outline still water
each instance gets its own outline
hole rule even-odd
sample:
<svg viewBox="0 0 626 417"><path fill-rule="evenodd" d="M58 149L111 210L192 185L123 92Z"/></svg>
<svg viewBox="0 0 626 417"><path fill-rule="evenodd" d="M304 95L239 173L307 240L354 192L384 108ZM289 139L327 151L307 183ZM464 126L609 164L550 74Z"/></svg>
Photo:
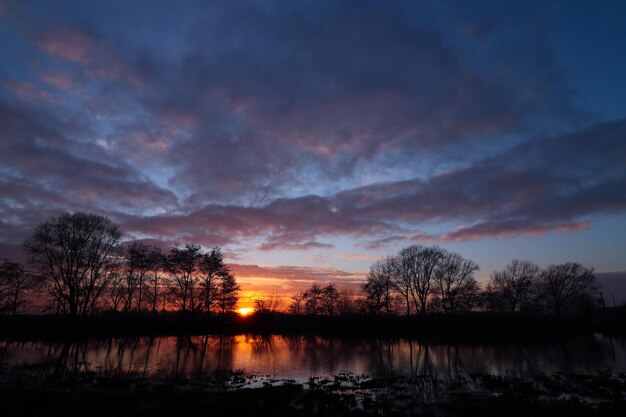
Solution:
<svg viewBox="0 0 626 417"><path fill-rule="evenodd" d="M239 335L235 336L150 337L118 338L67 343L43 341L0 341L0 373L13 369L34 369L41 373L92 372L112 376L132 375L157 378L170 377L200 378L216 371L242 371L250 375L264 375L282 379L302 380L314 376L330 376L345 372L375 377L401 375L408 376L429 375L444 379L455 379L466 373L487 373L496 375L529 376L541 373L592 373L603 372L618 373L626 371L626 338L610 338L596 334L584 337L529 344L433 344L404 339L384 339L346 340L337 338Z"/></svg>

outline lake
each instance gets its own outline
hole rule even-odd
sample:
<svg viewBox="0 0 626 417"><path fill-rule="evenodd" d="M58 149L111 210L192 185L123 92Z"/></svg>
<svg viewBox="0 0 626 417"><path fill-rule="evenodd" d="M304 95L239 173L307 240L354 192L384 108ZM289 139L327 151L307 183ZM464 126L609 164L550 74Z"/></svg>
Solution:
<svg viewBox="0 0 626 417"><path fill-rule="evenodd" d="M78 372L92 372L109 376L122 376L126 375L153 378L177 377L199 379L216 371L242 371L248 375L261 375L281 379L305 380L312 376L321 377L336 375L344 372L375 377L428 375L443 379L455 379L464 374L481 373L522 377L546 373L618 373L626 371L626 339L593 334L588 336L531 343L485 344L440 344L404 339L350 339L275 335L269 336L247 335L225 336L212 335L183 337L178 336L95 339L78 342L22 341L0 340L0 370L30 369L45 375Z"/></svg>

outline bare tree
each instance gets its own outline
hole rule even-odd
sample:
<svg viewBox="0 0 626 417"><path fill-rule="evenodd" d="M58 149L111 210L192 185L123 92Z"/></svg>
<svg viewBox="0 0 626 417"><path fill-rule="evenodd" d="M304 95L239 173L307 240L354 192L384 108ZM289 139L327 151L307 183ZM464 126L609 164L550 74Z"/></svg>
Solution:
<svg viewBox="0 0 626 417"><path fill-rule="evenodd" d="M310 315L316 315L323 314L324 309L323 308L322 300L323 296L323 288L318 284L314 282L309 289L302 293L301 297L303 302L304 308L304 313Z"/></svg>
<svg viewBox="0 0 626 417"><path fill-rule="evenodd" d="M14 317L17 313L18 309L25 305L24 291L30 286L29 275L26 273L22 264L4 259L0 265L0 311L9 311Z"/></svg>
<svg viewBox="0 0 626 417"><path fill-rule="evenodd" d="M439 266L441 261L446 256L446 251L436 246L431 247L427 247L420 245L413 245L401 250L398 256L398 263L399 275L404 277L402 281L408 280L410 284L409 291L416 310L424 315L427 311L429 299L432 294L435 281L435 274Z"/></svg>
<svg viewBox="0 0 626 417"><path fill-rule="evenodd" d="M330 283L323 287L314 282L309 289L294 297L291 305L289 309L292 314L325 315L334 316L339 312L341 295L334 284Z"/></svg>
<svg viewBox="0 0 626 417"><path fill-rule="evenodd" d="M304 293L300 293L295 295L292 297L292 302L289 307L289 312L294 315L301 315L306 313L305 302L304 297Z"/></svg>
<svg viewBox="0 0 626 417"><path fill-rule="evenodd" d="M333 316L337 314L338 303L340 298L340 294L335 285L330 282L327 286L322 289L322 294L321 303L323 311L329 316Z"/></svg>
<svg viewBox="0 0 626 417"><path fill-rule="evenodd" d="M460 289L456 296L455 307L455 311L469 312L476 308L480 307L482 304L482 295L481 288L477 280L473 278L467 280L462 284Z"/></svg>
<svg viewBox="0 0 626 417"><path fill-rule="evenodd" d="M338 297L336 301L336 306L335 310L337 311L339 315L348 315L353 314L357 312L357 304L354 296L350 291L344 290L340 290Z"/></svg>
<svg viewBox="0 0 626 417"><path fill-rule="evenodd" d="M158 275L163 264L163 256L159 249L153 246L138 242L133 242L125 248L124 253L125 259L123 272L121 271L119 282L115 282L116 292L122 296L123 308L124 312L129 312L133 309L139 311L143 310L144 303L148 302L154 312L156 309L156 300L158 296ZM154 291L154 295L149 293Z"/></svg>
<svg viewBox="0 0 626 417"><path fill-rule="evenodd" d="M394 293L396 289L396 284L394 280L394 259L390 257L383 260L376 261L371 267L365 283L361 285L361 290L365 295L368 311L378 314L379 313L391 314L393 310L393 305Z"/></svg>
<svg viewBox="0 0 626 417"><path fill-rule="evenodd" d="M494 271L491 276L487 288L486 293L489 300L489 304L491 308L497 310L514 312L520 310L528 309L537 298L538 282L541 272L540 268L535 264L528 261L522 261L515 259L507 265L503 271Z"/></svg>
<svg viewBox="0 0 626 417"><path fill-rule="evenodd" d="M547 298L548 303L555 314L561 314L566 308L571 307L575 300L579 300L583 297L590 297L595 290L595 277L592 268L585 268L579 263L569 263L549 266L541 275L541 288L543 293Z"/></svg>
<svg viewBox="0 0 626 417"><path fill-rule="evenodd" d="M185 244L184 248L175 247L171 248L170 253L167 259L167 267L173 278L171 289L174 298L174 302L180 307L183 312L195 310L197 306L196 301L196 275L198 271L198 264L202 254L200 246L192 244Z"/></svg>
<svg viewBox="0 0 626 417"><path fill-rule="evenodd" d="M413 285L413 275L411 274L411 270L400 256L393 257L388 257L389 264L392 270L392 274L394 287L399 294L404 303L406 310L406 314L408 317L411 313L411 297Z"/></svg>
<svg viewBox="0 0 626 417"><path fill-rule="evenodd" d="M233 274L228 273L219 276L217 298L218 305L221 312L223 314L231 312L235 309L239 298L238 294L240 290L240 286L236 283L236 279Z"/></svg>
<svg viewBox="0 0 626 417"><path fill-rule="evenodd" d="M224 263L220 247L214 247L210 252L201 256L198 269L201 274L200 279L200 294L202 301L202 307L205 312L210 313L220 294L220 289L224 289L223 284L220 288L221 280L229 274L229 269Z"/></svg>
<svg viewBox="0 0 626 417"><path fill-rule="evenodd" d="M111 307L110 308L115 311L119 311L125 305L126 290L123 277L119 274L115 274L110 280L107 287L106 292L108 296L107 304L107 308Z"/></svg>
<svg viewBox="0 0 626 417"><path fill-rule="evenodd" d="M154 314L158 307L159 297L161 293L160 289L163 285L162 279L160 275L164 268L166 263L166 258L159 248L154 246L148 246L148 251L146 259L147 267L146 272L148 276L147 281L149 289L148 293L149 297L149 307Z"/></svg>
<svg viewBox="0 0 626 417"><path fill-rule="evenodd" d="M444 312L454 313L460 307L463 309L472 307L467 305L460 306L462 300L466 302L470 300L471 295L476 293L478 289L478 285L473 274L479 270L479 266L471 260L467 260L457 253L446 253L441 259L440 265L435 269L435 293Z"/></svg>
<svg viewBox="0 0 626 417"><path fill-rule="evenodd" d="M272 313L276 312L281 311L283 305L280 296L274 293L270 294L263 299L254 299L254 308L255 312L260 313Z"/></svg>
<svg viewBox="0 0 626 417"><path fill-rule="evenodd" d="M118 246L121 233L118 226L102 216L83 213L75 213L54 217L37 227L33 235L25 242L24 247L30 261L37 270L42 280L52 282L52 293L59 310L73 316L85 316L94 311L109 282L117 271L121 259Z"/></svg>

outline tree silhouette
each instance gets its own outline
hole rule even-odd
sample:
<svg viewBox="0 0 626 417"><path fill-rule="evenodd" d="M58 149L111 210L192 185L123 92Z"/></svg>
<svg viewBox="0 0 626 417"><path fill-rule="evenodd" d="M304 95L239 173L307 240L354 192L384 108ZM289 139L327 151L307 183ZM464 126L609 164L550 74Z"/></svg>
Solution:
<svg viewBox="0 0 626 417"><path fill-rule="evenodd" d="M585 268L580 263L569 263L549 266L541 275L540 281L542 293L546 296L548 305L552 309L555 314L561 314L566 307L574 307L570 304L584 296L590 297L595 290L595 278L592 268Z"/></svg>
<svg viewBox="0 0 626 417"><path fill-rule="evenodd" d="M440 264L435 271L435 293L443 311L453 313L458 310L469 310L473 307L472 300L475 300L479 290L478 284L473 274L479 270L479 266L471 260L467 260L457 253L446 253L441 259Z"/></svg>
<svg viewBox="0 0 626 417"><path fill-rule="evenodd" d="M436 246L431 247L427 247L420 245L413 245L401 250L397 258L398 275L403 277L401 281L409 283L408 290L417 311L423 314L427 312L428 303L433 290L435 279L435 275L441 261L446 256L446 251Z"/></svg>
<svg viewBox="0 0 626 417"><path fill-rule="evenodd" d="M538 282L541 271L539 267L531 262L514 259L501 271L494 271L491 276L487 286L486 293L490 307L495 310L514 312L518 310L528 309L538 297Z"/></svg>
<svg viewBox="0 0 626 417"><path fill-rule="evenodd" d="M197 308L196 299L196 293L195 276L198 271L198 263L202 256L201 246L191 244L185 244L184 248L175 247L171 248L169 256L167 258L167 266L168 270L172 275L172 283L171 290L176 304L180 307L181 311L185 312L189 310L193 311Z"/></svg>
<svg viewBox="0 0 626 417"><path fill-rule="evenodd" d="M330 283L323 287L314 282L309 289L293 297L293 301L288 310L293 314L322 315L334 316L342 311L352 310L352 306L348 306L345 298L350 295L340 293L334 284Z"/></svg>
<svg viewBox="0 0 626 417"><path fill-rule="evenodd" d="M37 270L39 278L48 285L54 299L57 309L72 316L85 316L94 311L109 282L117 273L121 259L118 245L121 234L118 226L102 216L84 213L76 213L53 217L36 228L33 235L25 242L24 247L30 261Z"/></svg>
<svg viewBox="0 0 626 417"><path fill-rule="evenodd" d="M29 287L30 281L28 274L26 273L22 264L4 259L0 265L0 311L9 311L11 315L15 316L19 308L25 304L24 294L24 290Z"/></svg>
<svg viewBox="0 0 626 417"><path fill-rule="evenodd" d="M263 299L254 299L254 311L257 313L274 313L280 311L282 308L282 302L278 294L273 293L267 296Z"/></svg>
<svg viewBox="0 0 626 417"><path fill-rule="evenodd" d="M217 299L220 310L221 310L222 314L234 311L239 298L238 295L240 288L236 282L235 276L229 273L219 276Z"/></svg>
<svg viewBox="0 0 626 417"><path fill-rule="evenodd" d="M394 293L396 290L396 284L394 281L394 259L388 256L386 259L377 261L371 266L366 282L361 285L361 289L365 296L367 306L367 310L373 313L380 313L391 314L393 310L393 305Z"/></svg>
<svg viewBox="0 0 626 417"><path fill-rule="evenodd" d="M198 268L201 274L200 279L200 293L202 301L202 306L204 311L211 313L214 303L216 303L220 294L225 288L223 285L220 286L221 281L230 273L223 260L223 256L219 247L214 247L210 252L200 256Z"/></svg>

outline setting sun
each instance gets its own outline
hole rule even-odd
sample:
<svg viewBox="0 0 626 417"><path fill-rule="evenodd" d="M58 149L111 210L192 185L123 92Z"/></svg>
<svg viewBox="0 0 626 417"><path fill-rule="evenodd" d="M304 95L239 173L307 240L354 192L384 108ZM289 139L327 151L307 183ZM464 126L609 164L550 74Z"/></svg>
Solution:
<svg viewBox="0 0 626 417"><path fill-rule="evenodd" d="M242 316L247 316L251 314L253 312L253 308L245 307L247 308L240 308L238 309L238 313Z"/></svg>

